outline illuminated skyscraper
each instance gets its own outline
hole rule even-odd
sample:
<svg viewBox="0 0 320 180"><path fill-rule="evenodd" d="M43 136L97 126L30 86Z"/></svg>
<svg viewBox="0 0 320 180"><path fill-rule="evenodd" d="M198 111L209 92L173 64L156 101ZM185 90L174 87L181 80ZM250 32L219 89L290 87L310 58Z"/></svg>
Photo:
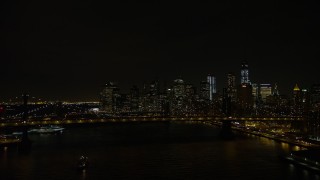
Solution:
<svg viewBox="0 0 320 180"><path fill-rule="evenodd" d="M253 102L252 89L252 85L244 83L238 86L237 95L238 93L237 98L239 103L241 107L242 108L247 110L248 111L252 108Z"/></svg>
<svg viewBox="0 0 320 180"><path fill-rule="evenodd" d="M108 113L114 113L117 109L117 100L118 100L120 95L119 94L119 89L113 82L109 82L105 84L104 88L100 94L101 100L100 98L102 109L102 110Z"/></svg>
<svg viewBox="0 0 320 180"><path fill-rule="evenodd" d="M255 107L260 104L261 98L259 85L255 83L252 83L252 90L253 102L253 106Z"/></svg>
<svg viewBox="0 0 320 180"><path fill-rule="evenodd" d="M259 94L261 95L261 99L263 103L266 103L267 97L271 95L272 95L272 88L271 84L260 84L260 92Z"/></svg>
<svg viewBox="0 0 320 180"><path fill-rule="evenodd" d="M217 91L216 90L216 78L212 75L209 74L207 77L207 81L209 85L209 100L212 101L213 99L214 93L215 95Z"/></svg>
<svg viewBox="0 0 320 180"><path fill-rule="evenodd" d="M251 84L249 78L249 73L248 64L245 60L241 65L241 84Z"/></svg>
<svg viewBox="0 0 320 180"><path fill-rule="evenodd" d="M201 82L200 83L200 96L201 100L210 100L210 85L207 81L203 81Z"/></svg>
<svg viewBox="0 0 320 180"><path fill-rule="evenodd" d="M231 99L231 101L235 101L236 97L236 78L234 74L232 73L228 73L227 76L227 87L226 92L228 97L229 96Z"/></svg>
<svg viewBox="0 0 320 180"><path fill-rule="evenodd" d="M233 90L236 86L236 82L235 78L236 78L234 74L232 73L228 73L227 76L227 88L231 90L232 88Z"/></svg>
<svg viewBox="0 0 320 180"><path fill-rule="evenodd" d="M196 88L191 84L186 84L185 86L185 90L187 98L193 98L196 94Z"/></svg>
<svg viewBox="0 0 320 180"><path fill-rule="evenodd" d="M305 114L309 111L310 105L310 94L308 90L306 89L302 89L301 92L301 101L300 99L301 105L301 109L303 114Z"/></svg>
<svg viewBox="0 0 320 180"><path fill-rule="evenodd" d="M185 95L185 84L183 80L181 79L176 79L175 81L174 79L173 92L175 97L183 97L184 99Z"/></svg>
<svg viewBox="0 0 320 180"><path fill-rule="evenodd" d="M313 84L311 88L311 104L314 109L315 110L316 110L320 109L319 106L320 108L320 84Z"/></svg>
<svg viewBox="0 0 320 180"><path fill-rule="evenodd" d="M150 95L152 96L156 96L160 94L160 89L158 80L153 81L150 85Z"/></svg>
<svg viewBox="0 0 320 180"><path fill-rule="evenodd" d="M147 107L148 105L147 111L152 112L160 111L161 107L160 96L160 88L158 80L156 78L150 85L148 96L148 102Z"/></svg>
<svg viewBox="0 0 320 180"><path fill-rule="evenodd" d="M297 84L296 84L293 90L293 113L295 113L295 115L299 115L301 112L301 91Z"/></svg>
<svg viewBox="0 0 320 180"><path fill-rule="evenodd" d="M185 82L181 79L175 79L174 82L172 90L173 96L171 101L170 108L171 113L176 114L180 114L178 115L184 114L185 107L184 109L186 94L186 89Z"/></svg>
<svg viewBox="0 0 320 180"><path fill-rule="evenodd" d="M135 112L139 111L139 98L140 98L139 94L139 90L137 86L133 86L130 90L130 107L131 111Z"/></svg>
<svg viewBox="0 0 320 180"><path fill-rule="evenodd" d="M280 95L277 83L275 83L274 88L272 94L275 96L279 96Z"/></svg>

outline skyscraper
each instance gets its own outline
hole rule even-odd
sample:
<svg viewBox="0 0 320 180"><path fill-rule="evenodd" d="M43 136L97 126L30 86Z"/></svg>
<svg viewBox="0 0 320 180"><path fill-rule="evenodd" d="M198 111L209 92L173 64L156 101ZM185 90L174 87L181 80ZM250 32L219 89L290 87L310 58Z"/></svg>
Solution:
<svg viewBox="0 0 320 180"><path fill-rule="evenodd" d="M253 102L253 106L256 107L260 104L261 99L260 88L258 84L254 83L252 83L252 90Z"/></svg>
<svg viewBox="0 0 320 180"><path fill-rule="evenodd" d="M313 109L314 107L314 110L318 110L320 106L320 84L313 84L311 88L311 103Z"/></svg>
<svg viewBox="0 0 320 180"><path fill-rule="evenodd" d="M280 95L277 83L275 83L272 94L275 96L279 96Z"/></svg>
<svg viewBox="0 0 320 180"><path fill-rule="evenodd" d="M156 78L156 80L152 81L150 85L148 96L148 102L147 107L148 105L148 110L149 112L153 112L160 111L161 107L160 96L160 89L159 82Z"/></svg>
<svg viewBox="0 0 320 180"><path fill-rule="evenodd" d="M213 99L214 93L215 95L217 91L216 90L216 78L212 75L208 74L207 79L207 81L209 85L209 100L212 101Z"/></svg>
<svg viewBox="0 0 320 180"><path fill-rule="evenodd" d="M117 100L119 97L119 90L117 86L112 82L109 82L105 84L104 88L100 94L101 100L100 98L102 109L102 110L108 113L113 113L116 111L117 107Z"/></svg>
<svg viewBox="0 0 320 180"><path fill-rule="evenodd" d="M270 84L260 84L260 91L261 99L263 103L266 103L267 97L271 95L272 95L272 85Z"/></svg>
<svg viewBox="0 0 320 180"><path fill-rule="evenodd" d="M226 92L228 97L229 96L231 99L231 101L235 101L236 97L236 78L234 74L232 73L228 73L227 76L227 87Z"/></svg>
<svg viewBox="0 0 320 180"><path fill-rule="evenodd" d="M293 90L293 112L295 115L299 115L301 112L301 91L297 84L296 84Z"/></svg>
<svg viewBox="0 0 320 180"><path fill-rule="evenodd" d="M185 106L184 108L185 103L186 93L186 89L185 82L181 79L176 79L175 81L174 79L173 89L172 87L173 93L173 97L171 101L170 110L173 114L180 114L178 115L184 114L184 112Z"/></svg>
<svg viewBox="0 0 320 180"><path fill-rule="evenodd" d="M174 79L173 92L175 97L183 97L184 99L185 95L185 84L183 80L181 79L176 79L175 81Z"/></svg>
<svg viewBox="0 0 320 180"><path fill-rule="evenodd" d="M139 94L139 90L137 86L133 86L130 90L130 109L132 112L136 112L139 111L139 98L140 98Z"/></svg>
<svg viewBox="0 0 320 180"><path fill-rule="evenodd" d="M245 60L241 65L241 84L251 84L249 78L249 73L248 64Z"/></svg>
<svg viewBox="0 0 320 180"><path fill-rule="evenodd" d="M200 96L201 100L206 100L204 101L210 100L210 84L206 81L201 81L200 84Z"/></svg>
<svg viewBox="0 0 320 180"><path fill-rule="evenodd" d="M252 85L244 83L238 86L237 95L238 102L241 108L246 110L246 112L249 112L252 107L253 103L252 89Z"/></svg>

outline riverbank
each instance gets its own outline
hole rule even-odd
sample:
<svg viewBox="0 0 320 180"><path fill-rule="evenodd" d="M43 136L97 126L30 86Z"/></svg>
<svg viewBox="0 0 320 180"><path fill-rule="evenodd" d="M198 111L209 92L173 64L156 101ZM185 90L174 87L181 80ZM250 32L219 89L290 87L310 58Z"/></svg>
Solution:
<svg viewBox="0 0 320 180"><path fill-rule="evenodd" d="M309 149L320 149L320 144L316 144L314 143L308 142L301 140L294 139L290 139L286 137L279 135L269 134L271 133L258 131L253 130L248 127L241 127L231 126L231 130L236 131L242 133L249 134L261 137L264 137L279 142L287 143L291 145L294 145ZM217 127L221 127L223 125L219 122L205 122L204 124L213 126Z"/></svg>
<svg viewBox="0 0 320 180"><path fill-rule="evenodd" d="M283 159L298 166L311 170L315 172L320 173L320 160L319 151L317 150L301 150L299 151L294 151L289 154L291 155L284 156Z"/></svg>
<svg viewBox="0 0 320 180"><path fill-rule="evenodd" d="M1 138L0 141L0 147L3 147L14 146L18 145L21 141L20 139L7 139Z"/></svg>
<svg viewBox="0 0 320 180"><path fill-rule="evenodd" d="M283 159L293 164L298 166L312 171L318 173L320 173L320 145L318 144L313 143L300 140L286 138L280 135L269 134L266 132L262 132L249 129L251 128L243 127L238 127L232 126L231 129L238 132L242 133L249 134L274 140L274 141L286 143L292 145L298 146L303 148L303 150L296 151L292 151L291 153L287 155L281 156L281 159ZM212 122L208 123L208 122L205 124L217 127L221 127L222 125L221 123L217 122L216 123Z"/></svg>

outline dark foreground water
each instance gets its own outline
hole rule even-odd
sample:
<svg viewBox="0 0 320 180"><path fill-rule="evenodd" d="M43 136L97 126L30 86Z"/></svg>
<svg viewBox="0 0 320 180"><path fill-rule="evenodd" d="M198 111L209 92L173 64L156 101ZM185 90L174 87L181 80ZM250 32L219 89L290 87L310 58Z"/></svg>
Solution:
<svg viewBox="0 0 320 180"><path fill-rule="evenodd" d="M61 179L180 179L269 179L319 179L318 175L306 170L297 167L280 159L279 155L296 148L283 143L279 143L263 138L247 135L237 136L236 140L228 141L219 138L219 129L198 124L143 123L141 124L111 124L100 127L69 127L60 135L31 135L30 138L34 141L30 153L22 153L12 148L0 151L0 179L33 179L38 180ZM86 172L76 172L76 164L81 154L89 157L90 165Z"/></svg>

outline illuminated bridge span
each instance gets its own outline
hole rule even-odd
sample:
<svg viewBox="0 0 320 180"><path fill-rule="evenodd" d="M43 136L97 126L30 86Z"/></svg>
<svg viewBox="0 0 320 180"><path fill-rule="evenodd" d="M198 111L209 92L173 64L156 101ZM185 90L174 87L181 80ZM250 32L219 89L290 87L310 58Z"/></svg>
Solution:
<svg viewBox="0 0 320 180"><path fill-rule="evenodd" d="M114 118L96 119L85 119L67 120L69 119L61 120L29 120L25 122L21 121L8 122L4 122L0 123L0 127L13 127L26 126L49 125L64 125L83 124L106 123L113 123L120 122L118 123L133 122L173 122L196 121L202 122L209 121L218 121L222 122L243 121L262 122L266 121L277 122L291 122L302 121L305 119L302 117L112 117Z"/></svg>

